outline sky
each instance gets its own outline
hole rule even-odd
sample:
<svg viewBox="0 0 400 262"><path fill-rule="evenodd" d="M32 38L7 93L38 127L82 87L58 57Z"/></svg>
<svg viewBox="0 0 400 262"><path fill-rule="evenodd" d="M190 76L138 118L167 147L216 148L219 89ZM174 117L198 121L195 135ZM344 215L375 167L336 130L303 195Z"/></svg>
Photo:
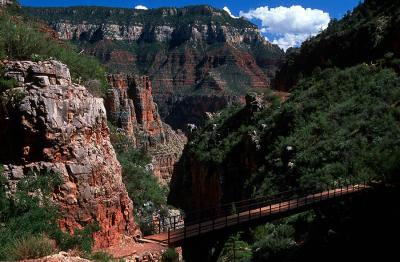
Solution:
<svg viewBox="0 0 400 262"><path fill-rule="evenodd" d="M333 18L340 19L347 11L351 10L358 5L361 0L229 0L139 0L39 0L20 0L20 3L25 6L64 6L87 5L121 7L142 9L162 7L180 7L189 5L206 4L226 10L233 17L243 17L249 20L258 26L266 39L278 45L285 50L290 47L294 46L298 46L305 40L311 36L315 35L320 31L326 28L329 22Z"/></svg>

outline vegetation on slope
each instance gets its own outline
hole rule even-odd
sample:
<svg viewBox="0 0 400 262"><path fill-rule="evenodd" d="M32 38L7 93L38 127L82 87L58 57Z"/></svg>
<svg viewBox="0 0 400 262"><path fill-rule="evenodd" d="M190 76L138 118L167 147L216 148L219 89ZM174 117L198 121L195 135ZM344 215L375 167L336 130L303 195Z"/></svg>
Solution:
<svg viewBox="0 0 400 262"><path fill-rule="evenodd" d="M390 57L390 66L400 72L400 49L398 43L400 40L400 7L397 0L387 0L383 1L373 0L366 0L340 20L332 20L327 29L318 35L304 42L299 50L292 52L288 55L287 60L281 68L276 80L277 88L284 90L290 90L302 77L309 76L316 67L325 68L336 66L342 68L355 65L364 62L368 64L376 63L386 55Z"/></svg>
<svg viewBox="0 0 400 262"><path fill-rule="evenodd" d="M134 212L136 217L136 221L144 234L152 232L152 221L153 215L162 214L166 206L168 189L159 184L156 178L147 167L151 164L151 159L146 153L134 147L134 143L123 131L119 131L113 126L109 124L111 132L111 141L116 151L118 159L122 167L122 177L130 198L134 201Z"/></svg>
<svg viewBox="0 0 400 262"><path fill-rule="evenodd" d="M0 60L8 59L11 60L31 60L36 61L48 59L56 59L66 64L69 68L75 82L85 82L91 90L97 95L101 95L105 93L107 86L104 69L96 59L83 54L79 54L77 49L72 45L60 42L49 34L42 32L46 29L41 24L32 22L31 20L23 17L13 16L5 12L0 15ZM0 79L1 82L6 80Z"/></svg>
<svg viewBox="0 0 400 262"><path fill-rule="evenodd" d="M261 111L249 116L244 109L232 109L230 114L222 114L195 135L188 149L200 161L223 167L235 149L250 133L255 134L260 143L258 171L250 176L247 182L246 193L249 196L271 194L293 188L308 189L322 189L328 182L351 178L366 179L375 178L389 180L395 179L399 170L400 150L400 107L400 78L392 70L374 66L362 65L342 70L334 68L314 73L312 77L303 80L297 85L288 101L283 104L275 103Z"/></svg>
<svg viewBox="0 0 400 262"><path fill-rule="evenodd" d="M55 189L61 185L61 180L58 174L51 172L32 173L18 182L16 193L11 197L9 196L6 181L2 174L3 167L1 165L0 176L0 260L15 260L39 258L53 253L57 250L68 250L73 249L80 250L85 254L90 254L93 243L91 234L99 228L95 225L89 225L81 230L76 230L74 236L62 232L58 227L57 220L61 214L59 209L52 201L52 194Z"/></svg>
<svg viewBox="0 0 400 262"><path fill-rule="evenodd" d="M225 30L240 33L245 33L253 38L257 37L257 27L249 21L233 18L224 11L203 5L180 8L164 8L145 10L99 7L42 8L22 8L22 13L43 21L55 27L61 23L96 25L91 31L73 36L73 42L83 50L97 57L107 68L111 72L120 72L146 74L154 80L169 78L173 79L175 85L181 87L182 77L189 74L197 84L188 83L182 88L175 88L174 92L187 91L198 91L205 94L208 90L203 90L199 85L207 85L209 78L213 81L220 79L226 83L225 89L235 94L251 85L248 74L234 61L242 56L250 54L255 58L258 65L269 76L274 74L276 66L283 56L283 52L278 46L265 44L260 35L258 40L248 40L233 47L226 45ZM119 25L121 31L126 31L129 26L136 26L143 27L144 31L137 40L104 40L103 24L114 24ZM221 60L214 64L210 74L204 74L208 69L202 66L212 56L226 57ZM160 27L170 26L173 31L170 38L163 41L158 41L156 35L164 35ZM204 25L210 28L205 38L193 41L194 29L199 33L204 33ZM158 88L159 82L155 80L155 86L163 93L163 88L170 89L169 85L161 82ZM195 73L185 67L187 62L196 63ZM226 49L235 49L237 54L227 53Z"/></svg>
<svg viewBox="0 0 400 262"><path fill-rule="evenodd" d="M94 24L104 23L127 24L142 24L149 27L163 25L169 25L173 26L195 24L193 23L207 24L212 21L218 24L224 25L228 24L240 28L256 28L255 25L243 19L234 19L227 12L204 5L199 5L197 6L190 6L182 8L174 8L170 7L145 10L122 8L98 7L94 6L82 6L63 8L37 8L23 7L21 10L22 13L52 23L60 21L69 21L73 23L82 23L82 21Z"/></svg>
<svg viewBox="0 0 400 262"><path fill-rule="evenodd" d="M261 111L249 114L247 108L230 108L212 120L202 129L195 133L188 146L185 160L201 168L209 167L206 179L214 179L215 171L222 182L224 201L232 201L225 196L246 198L269 195L288 190L319 190L334 182L348 183L350 178L353 182L369 179L380 180L399 183L400 159L400 77L391 69L370 65L359 65L345 69L332 68L314 72L312 76L304 79L299 82L288 100L283 104L270 102L270 106ZM366 206L358 210L352 210L348 204L339 203L335 205L330 205L304 217L294 217L272 224L262 225L254 231L248 230L240 235L233 235L226 243L220 255L220 261L227 261L235 254L240 261L302 261L299 256L305 256L305 261L317 254L319 259L325 256L323 250L333 251L335 247L346 251L346 244L354 243L348 239L356 239L365 245L365 239L375 239L362 231L369 222L359 223L372 210ZM235 170L243 170L241 161L232 161L238 153L246 156L250 166L256 165L256 172L250 173L240 172ZM233 195L224 185L228 184L232 185L239 180L239 187L235 187ZM189 168L186 173L181 173L183 181L191 181L191 174ZM370 197L368 204L376 197L386 202L380 193ZM248 147L250 136L252 143L258 143L260 147ZM182 200L182 205L189 211L190 206ZM354 244L353 247L363 251L362 245ZM373 228L374 235L385 234ZM186 195L192 190L189 182L188 187ZM257 156L253 162L252 157L255 153ZM341 231L339 235L332 228ZM377 208L382 204L376 201ZM387 212L396 212L389 208Z"/></svg>

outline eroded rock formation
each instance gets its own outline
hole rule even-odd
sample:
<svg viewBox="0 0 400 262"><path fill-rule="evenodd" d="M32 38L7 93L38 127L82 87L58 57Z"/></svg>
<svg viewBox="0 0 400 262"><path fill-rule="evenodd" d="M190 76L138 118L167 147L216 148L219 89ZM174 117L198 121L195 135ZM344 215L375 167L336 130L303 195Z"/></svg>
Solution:
<svg viewBox="0 0 400 262"><path fill-rule="evenodd" d="M60 206L63 215L59 222L62 229L71 233L89 223L97 222L102 229L94 234L95 247L106 247L118 243L125 236L140 236L140 232L135 224L132 211L133 206L121 178L121 168L110 141L106 115L103 99L93 97L83 86L72 83L68 67L57 61L34 62L24 61L4 61L5 76L13 78L17 81L16 87L7 91L2 94L2 105L0 109L0 162L6 165L4 174L8 180L9 189L13 192L19 180L38 171L54 171L60 173L64 184L53 195L54 201Z"/></svg>
<svg viewBox="0 0 400 262"><path fill-rule="evenodd" d="M107 77L113 88L108 94L106 101L106 106L110 121L116 126L127 133L135 147L143 149L152 157L152 164L151 168L154 174L162 184L166 184L169 182L173 172L175 164L179 159L186 141L185 135L181 132L172 130L170 126L162 122L159 114L157 105L153 101L151 82L148 77L144 76L140 78L134 75L114 74Z"/></svg>
<svg viewBox="0 0 400 262"><path fill-rule="evenodd" d="M215 112L224 108L200 103L189 104L191 111L177 118L175 113L181 100L197 102L198 98L203 101L210 97L217 98L221 101L233 99L241 100L248 91L266 89L271 86L271 80L284 55L283 50L267 41L255 25L244 19L234 19L226 11L203 5L178 8L163 8L146 10L94 7L49 8L22 8L26 14L43 19L58 33L61 39L76 41L85 52L98 57L111 73L134 73L140 75L148 75L153 84L153 96L160 108L159 112L163 120L175 129L183 129L188 124L203 124L205 112Z"/></svg>

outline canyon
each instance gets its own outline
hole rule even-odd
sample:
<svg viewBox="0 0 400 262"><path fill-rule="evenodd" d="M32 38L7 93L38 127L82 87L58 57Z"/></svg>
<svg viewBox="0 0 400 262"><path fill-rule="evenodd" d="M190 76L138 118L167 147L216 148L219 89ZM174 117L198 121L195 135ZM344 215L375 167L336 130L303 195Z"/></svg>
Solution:
<svg viewBox="0 0 400 262"><path fill-rule="evenodd" d="M154 100L159 106L160 117L175 129L185 130L187 124L202 125L207 118L206 112L214 113L228 105L244 102L244 95L251 90L263 92L271 87L271 81L285 53L277 46L266 41L255 25L241 18L237 19L231 17L225 11L206 6L194 6L182 8L163 8L147 10L95 7L47 8L23 8L22 12L27 15L44 21L57 32L61 39L75 43L82 52L96 56L111 73L123 73L149 76L153 84ZM191 110L182 115L177 116L176 111L182 112L182 104L190 106ZM221 102L214 103L208 100Z"/></svg>
<svg viewBox="0 0 400 262"><path fill-rule="evenodd" d="M255 25L242 18L234 18L225 11L204 5L179 8L162 8L146 10L100 7L40 8L21 7L0 18L1 25L9 25L5 31L15 32L16 37L0 35L0 182L5 187L0 198L12 200L18 194L19 184L28 178L60 174L62 183L51 191L51 199L61 211L61 216L54 219L61 230L69 236L89 225L99 224L100 230L92 234L94 252L78 254L85 256L103 250L117 259L139 261L160 261L168 245L155 242L157 232L169 240L172 231L180 231L185 238L179 251L168 250L169 255L182 255L186 261L229 261L242 255L245 261L322 261L329 252L336 262L343 253L369 257L368 250L376 252L374 240L388 238L386 246L395 246L386 232L398 232L395 204L379 195L384 191L392 191L390 199L398 199L397 189L400 152L399 138L400 94L399 8L396 0L366 0L341 20L332 20L327 29L286 53L265 39ZM228 213L239 224L241 216L240 203L248 203L247 199L271 199L283 192L298 196L305 192L321 192L328 184L345 185L350 181L361 183L367 180L379 190L364 199L344 199L271 223L260 219L246 226L228 229L229 217L219 218L227 230L216 231L214 214ZM0 258L6 257L8 242L25 243L25 237L48 237L57 247L53 252L66 251L46 230L15 237L1 238ZM45 258L68 261L77 254L61 252ZM13 230L10 221L0 216L0 233ZM215 232L191 239L190 229L200 233L207 228ZM11 210L0 201L0 215ZM44 48L53 41L62 51ZM0 0L0 9L9 6L13 2ZM371 214L371 203L376 203L377 215ZM41 192L32 190L29 196L41 196ZM38 33L24 38L32 29ZM91 65L92 71L79 65ZM246 211L249 221L254 214ZM374 181L386 181L383 186ZM24 44L29 47L24 53Z"/></svg>

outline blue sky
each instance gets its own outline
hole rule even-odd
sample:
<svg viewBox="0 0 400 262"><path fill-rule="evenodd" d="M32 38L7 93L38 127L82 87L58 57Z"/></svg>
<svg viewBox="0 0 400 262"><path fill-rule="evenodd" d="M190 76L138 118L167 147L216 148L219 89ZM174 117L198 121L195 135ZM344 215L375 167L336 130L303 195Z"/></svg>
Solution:
<svg viewBox="0 0 400 262"><path fill-rule="evenodd" d="M153 8L169 6L179 7L188 5L207 4L219 8L228 7L233 16L244 16L260 27L261 30L268 40L277 44L285 49L291 46L297 46L308 37L317 33L326 26L330 18L341 18L348 10L352 10L361 0L233 0L229 1L225 0L153 0L69 0L20 0L21 4L27 6L60 6L91 5L121 7L132 8L139 5L142 5L148 8Z"/></svg>

